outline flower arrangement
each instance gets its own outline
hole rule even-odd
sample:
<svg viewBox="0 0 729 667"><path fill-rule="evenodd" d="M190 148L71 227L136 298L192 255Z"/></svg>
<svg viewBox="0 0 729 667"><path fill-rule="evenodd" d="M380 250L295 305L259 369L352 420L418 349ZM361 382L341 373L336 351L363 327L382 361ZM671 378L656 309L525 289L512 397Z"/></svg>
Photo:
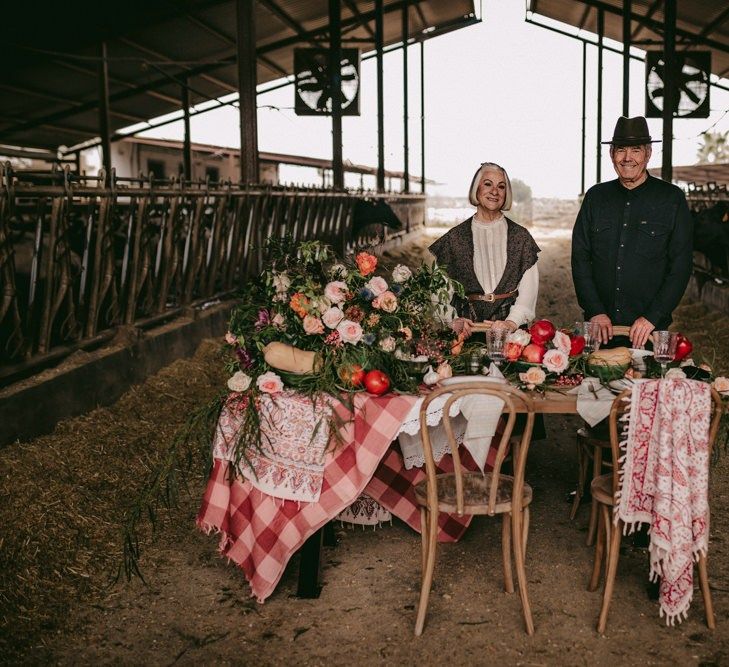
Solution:
<svg viewBox="0 0 729 667"><path fill-rule="evenodd" d="M315 241L293 246L289 240L279 240L270 244L271 260L267 269L242 297L242 302L233 312L225 339L231 353L228 369L232 374L229 384L231 391L281 392L286 386L305 391L334 393L365 388L376 394L389 390L415 391L420 381L424 364L443 365L458 349L460 340L449 325L455 313L449 304L454 293L462 294L463 287L450 280L441 269L423 266L414 271L405 265L399 264L387 275L380 275L378 257L363 251L348 260L337 257L328 246ZM373 370L385 375L388 383L375 374Z"/></svg>

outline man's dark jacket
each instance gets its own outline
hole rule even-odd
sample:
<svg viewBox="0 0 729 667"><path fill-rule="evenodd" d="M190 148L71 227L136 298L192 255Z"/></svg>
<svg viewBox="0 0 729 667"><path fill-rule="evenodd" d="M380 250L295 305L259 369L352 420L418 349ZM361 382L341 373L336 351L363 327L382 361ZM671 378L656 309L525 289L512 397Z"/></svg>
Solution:
<svg viewBox="0 0 729 667"><path fill-rule="evenodd" d="M671 314L682 298L692 271L692 219L683 193L678 187L649 175L646 181L630 191L617 180L595 185L586 193L573 230L572 245L572 273L578 301L587 319L599 314L607 314L615 325L630 325L642 315L659 330L667 328L671 321Z"/></svg>

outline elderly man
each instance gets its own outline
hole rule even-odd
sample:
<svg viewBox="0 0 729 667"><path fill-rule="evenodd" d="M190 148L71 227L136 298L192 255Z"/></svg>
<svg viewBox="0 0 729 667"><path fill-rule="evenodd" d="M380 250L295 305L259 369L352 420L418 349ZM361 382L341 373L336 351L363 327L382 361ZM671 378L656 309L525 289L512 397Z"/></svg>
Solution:
<svg viewBox="0 0 729 667"><path fill-rule="evenodd" d="M573 230L572 247L572 272L577 298L586 318L599 327L601 342L606 343L613 337L612 325L630 325L630 341L633 347L643 347L652 331L666 329L672 320L671 315L683 295L692 271L692 221L683 192L678 187L647 174L647 165L652 153L652 142L645 117L621 118L617 122L610 146L610 154L618 179L592 186L586 193Z"/></svg>

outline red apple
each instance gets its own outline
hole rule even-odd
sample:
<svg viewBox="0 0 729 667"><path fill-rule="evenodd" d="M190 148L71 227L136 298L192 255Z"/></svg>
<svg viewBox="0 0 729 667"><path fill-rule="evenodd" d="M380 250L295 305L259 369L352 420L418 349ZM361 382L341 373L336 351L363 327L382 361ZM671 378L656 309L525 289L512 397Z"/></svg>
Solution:
<svg viewBox="0 0 729 667"><path fill-rule="evenodd" d="M538 320L530 327L529 332L531 335L532 342L538 345L543 345L549 341L552 340L555 334L556 330L555 326L548 320Z"/></svg>
<svg viewBox="0 0 729 667"><path fill-rule="evenodd" d="M584 336L579 335L575 335L570 337L571 346L570 347L569 356L576 356L582 353L584 349L586 342Z"/></svg>
<svg viewBox="0 0 729 667"><path fill-rule="evenodd" d="M364 384L367 391L372 394L379 396L386 393L390 388L390 380L387 374L380 370L369 370L364 377Z"/></svg>
<svg viewBox="0 0 729 667"><path fill-rule="evenodd" d="M677 339L676 351L674 361L680 361L684 359L690 355L693 349L693 345L686 337L681 334L677 334Z"/></svg>
<svg viewBox="0 0 729 667"><path fill-rule="evenodd" d="M546 352L545 347L534 343L529 343L524 349L522 353L522 359L531 363L541 363Z"/></svg>

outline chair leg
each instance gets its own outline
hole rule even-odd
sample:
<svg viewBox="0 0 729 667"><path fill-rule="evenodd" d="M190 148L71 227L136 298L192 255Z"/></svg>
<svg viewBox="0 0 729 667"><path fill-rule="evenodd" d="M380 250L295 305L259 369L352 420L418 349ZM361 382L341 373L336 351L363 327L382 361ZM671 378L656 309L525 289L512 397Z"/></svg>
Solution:
<svg viewBox="0 0 729 667"><path fill-rule="evenodd" d="M504 578L504 589L506 593L514 593L514 588L511 561L511 515L505 512L502 516L502 555Z"/></svg>
<svg viewBox="0 0 729 667"><path fill-rule="evenodd" d="M600 504L600 512L598 516L597 539L594 555L593 569L590 581L588 585L588 591L593 592L599 587L600 574L605 553L605 548L608 538L608 529L606 525L606 506Z"/></svg>
<svg viewBox="0 0 729 667"><path fill-rule="evenodd" d="M698 563L699 581L701 591L704 602L707 625L709 629L715 629L715 618L711 593L708 580L707 565L707 561L706 556L702 554L699 557Z"/></svg>
<svg viewBox="0 0 729 667"><path fill-rule="evenodd" d="M513 508L512 515L512 530L513 550L523 614L525 623L525 628L528 635L534 634L534 629L532 616L527 591L527 583L524 559L524 551L522 525L522 518L523 512Z"/></svg>
<svg viewBox="0 0 729 667"><path fill-rule="evenodd" d="M574 520L575 517L582 499L587 477L587 469L588 461L582 445L578 437L577 442L578 472L578 480L575 495L570 514L570 520Z"/></svg>
<svg viewBox="0 0 729 667"><path fill-rule="evenodd" d="M433 578L436 555L437 526L438 510L429 512L428 513L427 532L428 530L427 549L425 567L422 574L421 591L415 626L415 636L421 636L424 626Z"/></svg>
<svg viewBox="0 0 729 667"><path fill-rule="evenodd" d="M622 531L622 522L612 527L610 540L605 578L605 585L602 604L599 618L597 628L598 633L603 634L606 628L607 618L613 592L617 569Z"/></svg>
<svg viewBox="0 0 729 667"><path fill-rule="evenodd" d="M588 528L587 540L586 541L587 546L592 546L594 543L597 529L598 507L598 503L593 497L591 505L591 510ZM594 447L593 464L593 474L592 479L594 479L601 475L602 471L602 448L598 446Z"/></svg>
<svg viewBox="0 0 729 667"><path fill-rule="evenodd" d="M523 549L524 559L526 559L526 555L528 538L530 517L529 506L525 506L523 510L523 526L522 530L523 538L522 537L523 545Z"/></svg>
<svg viewBox="0 0 729 667"><path fill-rule="evenodd" d="M424 576L427 561L428 539L428 513L426 508L421 506L420 510L421 524L421 572Z"/></svg>

